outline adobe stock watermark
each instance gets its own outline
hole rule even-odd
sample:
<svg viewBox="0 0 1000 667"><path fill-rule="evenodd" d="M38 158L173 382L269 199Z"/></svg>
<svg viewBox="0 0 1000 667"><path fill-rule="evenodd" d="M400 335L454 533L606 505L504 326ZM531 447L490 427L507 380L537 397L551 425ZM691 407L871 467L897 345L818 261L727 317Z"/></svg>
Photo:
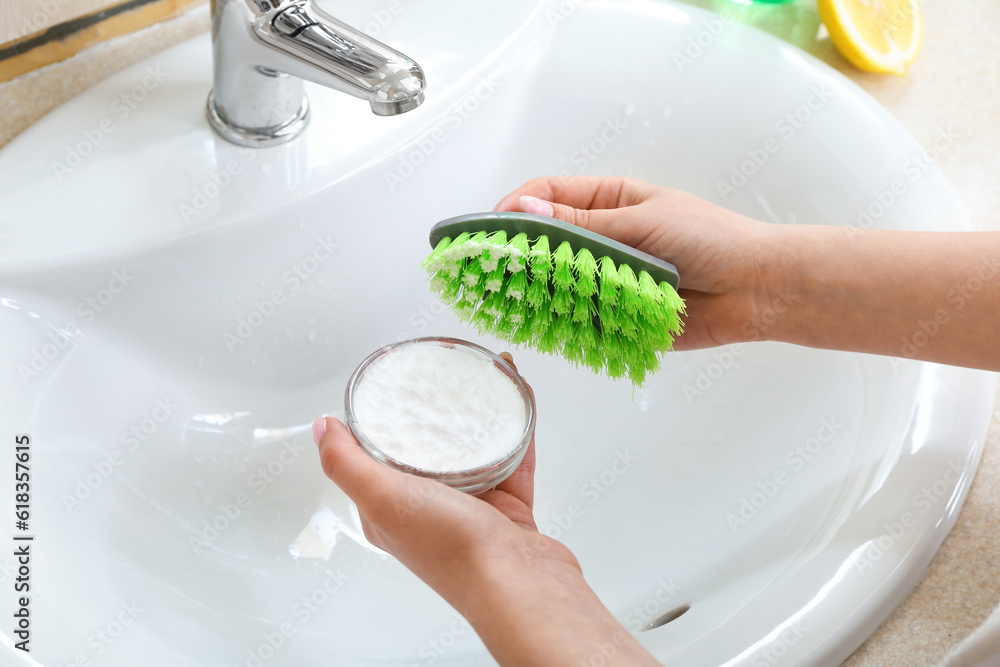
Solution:
<svg viewBox="0 0 1000 667"><path fill-rule="evenodd" d="M630 636L624 630L617 630L603 642L592 637L584 639L592 650L590 657L579 660L578 667L605 667L613 662L621 649L630 643Z"/></svg>
<svg viewBox="0 0 1000 667"><path fill-rule="evenodd" d="M781 148L783 143L790 141L834 96L833 92L825 82L811 86L809 94L802 103L786 113L774 123L775 134L769 137L759 144L746 150L747 158L731 166L728 179L716 180L716 188L724 203L733 194L750 182L753 178Z"/></svg>
<svg viewBox="0 0 1000 667"><path fill-rule="evenodd" d="M703 28L694 36L689 37L682 51L673 51L672 58L678 72L683 72L685 68L692 66L716 41L734 21L734 15L728 8L723 10L702 21Z"/></svg>
<svg viewBox="0 0 1000 667"><path fill-rule="evenodd" d="M91 659L102 656L136 621L147 609L134 599L129 602L120 604L119 609L115 616L103 626L87 637L85 644L90 651L81 651L75 655L72 662L67 664L66 667L91 667L96 664Z"/></svg>
<svg viewBox="0 0 1000 667"><path fill-rule="evenodd" d="M338 568L336 571L326 570L324 581L310 593L304 595L291 606L289 613L289 618L277 624L274 630L262 633L259 641L254 647L247 649L243 667L262 667L277 655L295 633L303 626L309 623L315 615L335 597L350 578Z"/></svg>
<svg viewBox="0 0 1000 667"><path fill-rule="evenodd" d="M403 10L404 6L401 0L389 0L383 8L374 10L370 12L371 19L366 22L363 26L363 30L367 35L377 38L382 31L390 25L393 21Z"/></svg>
<svg viewBox="0 0 1000 667"><path fill-rule="evenodd" d="M587 141L579 145L576 151L571 154L568 159L575 171L567 169L562 170L557 174L558 178L564 179L584 172L605 153L622 135L629 126L627 118L630 114L629 106L622 113L606 118L600 129Z"/></svg>
<svg viewBox="0 0 1000 667"><path fill-rule="evenodd" d="M777 469L766 478L756 482L754 491L740 498L737 508L724 516L727 524L734 535L749 524L790 482L796 473L800 472L811 461L842 431L845 425L833 416L822 418L814 434L801 443L796 445L787 452L784 458L784 466Z"/></svg>
<svg viewBox="0 0 1000 667"><path fill-rule="evenodd" d="M962 137L951 125L938 130L930 148L925 148L905 161L900 169L902 177L892 180L885 189L875 191L869 204L859 207L855 222L845 228L850 235L856 236L859 230L871 229L923 176L937 161L947 151Z"/></svg>
<svg viewBox="0 0 1000 667"><path fill-rule="evenodd" d="M539 524L539 533L559 541L585 513L588 506L592 506L615 485L640 459L628 448L617 450L611 463L599 473L592 476L579 487L577 499L569 503L562 512L550 514L545 525Z"/></svg>
<svg viewBox="0 0 1000 667"><path fill-rule="evenodd" d="M646 600L630 609L624 616L623 623L628 629L634 632L639 632L672 608L677 607L677 599L682 587L671 578L659 578L657 589Z"/></svg>
<svg viewBox="0 0 1000 667"><path fill-rule="evenodd" d="M801 301L802 297L789 290L776 288L774 297L761 311L744 324L740 332L751 341L758 341L765 340L768 332L772 329L782 316Z"/></svg>
<svg viewBox="0 0 1000 667"><path fill-rule="evenodd" d="M469 621L463 617L457 616L451 623L434 638L421 645L416 653L423 661L418 663L411 663L408 667L428 666L436 664L445 653L464 635L472 629Z"/></svg>
<svg viewBox="0 0 1000 667"><path fill-rule="evenodd" d="M487 101L501 85L494 73L480 79L478 83L457 102L447 109L431 129L425 132L417 138L412 147L404 152L399 158L395 168L384 171L384 179L392 193L407 180L437 152L438 148L449 141L449 136L459 128L480 109L481 104Z"/></svg>
<svg viewBox="0 0 1000 667"><path fill-rule="evenodd" d="M95 492L109 480L121 467L163 424L167 422L179 407L170 397L157 399L153 408L145 415L120 435L119 440L121 447L110 450L104 458L92 464L92 471L78 478L72 493L64 493L59 497L67 511L72 512L93 496Z"/></svg>
<svg viewBox="0 0 1000 667"><path fill-rule="evenodd" d="M116 97L110 105L110 114L102 118L92 127L82 130L80 140L65 147L65 156L62 161L52 161L51 166L57 181L61 182L84 162L86 158L97 151L107 136L113 133L121 123L127 120L133 113L169 76L158 64L157 66L147 66L141 79L131 90Z"/></svg>
<svg viewBox="0 0 1000 667"><path fill-rule="evenodd" d="M775 640L755 651L750 660L751 667L771 667L779 663L788 653L791 648L800 642L809 630L798 621L792 621L779 631Z"/></svg>
<svg viewBox="0 0 1000 667"><path fill-rule="evenodd" d="M910 335L902 337L898 357L887 357L894 370L906 359L914 359L922 348L926 347L950 322L954 313L961 310L983 290L987 283L997 278L1000 273L1000 256L985 258L968 279L952 288L946 295L946 302L950 307L937 309L925 319L917 319L915 328Z"/></svg>
<svg viewBox="0 0 1000 667"><path fill-rule="evenodd" d="M546 21L550 32L553 31L560 25L570 18L584 2L584 0L563 0L553 9L547 9L545 13Z"/></svg>
<svg viewBox="0 0 1000 667"><path fill-rule="evenodd" d="M178 203L178 213L185 224L190 222L208 209L212 202L216 200L225 189L229 187L242 172L244 167L255 159L258 149L250 148L238 148L238 154L242 159L242 163L235 160L230 160L220 169L211 170L207 180L193 189L191 198L186 202Z"/></svg>
<svg viewBox="0 0 1000 667"><path fill-rule="evenodd" d="M866 546L854 563L854 567L859 573L863 573L877 563L917 526L917 517L926 514L943 500L950 497L965 471L965 465L958 459L949 461L941 476L932 483L923 487L910 498L910 509L902 512L896 520L883 523L883 533L868 542Z"/></svg>
<svg viewBox="0 0 1000 667"><path fill-rule="evenodd" d="M263 296L254 300L250 311L244 315L239 317L233 329L222 332L223 342L231 353L244 343L288 301L289 297L300 289L312 278L322 265L330 259L341 246L327 237L317 237L312 249L305 257L295 262L281 274L280 279L287 289L276 287Z"/></svg>
<svg viewBox="0 0 1000 667"><path fill-rule="evenodd" d="M60 328L51 328L46 332L47 342L33 349L27 362L18 365L17 370L22 381L26 386L33 379L39 376L71 345L76 344L84 335L75 321L70 321ZM79 302L75 310L76 314L88 323L92 322L111 305L116 298L133 282L134 277L126 267L112 270L106 285Z"/></svg>
<svg viewBox="0 0 1000 667"><path fill-rule="evenodd" d="M713 361L703 367L696 370L696 376L693 383L687 383L683 385L683 393L689 405L693 405L695 401L711 389L718 380L730 370L736 367L737 360L746 352L746 345L739 343L720 348L713 352Z"/></svg>
<svg viewBox="0 0 1000 667"><path fill-rule="evenodd" d="M245 514L259 496L278 480L297 459L305 452L315 448L306 446L294 440L289 439L282 442L280 450L265 464L261 465L246 478L247 490L239 493L228 502L220 504L216 514L203 521L196 533L188 538L189 547L198 555L209 548Z"/></svg>
<svg viewBox="0 0 1000 667"><path fill-rule="evenodd" d="M396 337L397 342L405 340L414 337L418 337L427 331L429 327L449 310L440 300L435 298L430 300L426 305L419 306L407 319L407 323L412 329L401 330Z"/></svg>
<svg viewBox="0 0 1000 667"><path fill-rule="evenodd" d="M4 42L13 41L33 34L51 26L61 7L71 4L72 0L35 0L32 14L23 15L16 31L12 24Z"/></svg>

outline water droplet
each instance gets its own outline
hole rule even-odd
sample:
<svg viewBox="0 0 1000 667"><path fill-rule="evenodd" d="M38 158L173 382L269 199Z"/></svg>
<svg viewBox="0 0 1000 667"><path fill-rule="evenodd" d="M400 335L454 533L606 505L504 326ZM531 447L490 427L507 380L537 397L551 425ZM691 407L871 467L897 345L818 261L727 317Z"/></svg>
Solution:
<svg viewBox="0 0 1000 667"><path fill-rule="evenodd" d="M266 283L266 279L262 279L259 283L259 287L264 287Z"/></svg>
<svg viewBox="0 0 1000 667"><path fill-rule="evenodd" d="M626 116L630 116L634 114L636 108L634 104L629 104L625 107L624 112Z"/></svg>
<svg viewBox="0 0 1000 667"><path fill-rule="evenodd" d="M316 332L311 330L307 336L307 340L308 342L312 342L315 340L316 336Z"/></svg>
<svg viewBox="0 0 1000 667"><path fill-rule="evenodd" d="M663 109L663 115L664 117L668 117L672 114L672 109L668 107Z"/></svg>
<svg viewBox="0 0 1000 667"><path fill-rule="evenodd" d="M652 123L649 119L647 119L643 121L642 126L643 128L647 128L651 127Z"/></svg>

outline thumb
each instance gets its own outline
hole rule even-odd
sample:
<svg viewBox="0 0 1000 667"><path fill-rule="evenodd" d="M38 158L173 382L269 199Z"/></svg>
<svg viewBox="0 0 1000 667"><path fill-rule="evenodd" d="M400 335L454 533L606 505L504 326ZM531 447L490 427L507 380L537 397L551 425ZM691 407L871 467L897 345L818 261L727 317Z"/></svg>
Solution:
<svg viewBox="0 0 1000 667"><path fill-rule="evenodd" d="M580 209L527 195L519 197L519 204L522 212L541 215L555 218L601 235L651 254L650 240L656 238L656 225L651 222L651 216L644 216L637 210L640 205L627 206L613 209Z"/></svg>
<svg viewBox="0 0 1000 667"><path fill-rule="evenodd" d="M375 503L392 488L392 475L404 475L376 461L363 451L358 441L346 426L340 421L334 418L320 418L314 423L313 434L318 446L322 466L325 474L357 504L363 508Z"/></svg>

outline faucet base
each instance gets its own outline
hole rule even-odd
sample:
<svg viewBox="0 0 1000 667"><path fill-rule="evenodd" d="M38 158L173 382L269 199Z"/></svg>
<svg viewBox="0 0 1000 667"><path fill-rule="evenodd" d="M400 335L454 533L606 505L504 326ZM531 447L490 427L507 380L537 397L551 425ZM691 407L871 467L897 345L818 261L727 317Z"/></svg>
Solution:
<svg viewBox="0 0 1000 667"><path fill-rule="evenodd" d="M246 128L230 124L220 113L214 101L213 90L208 96L206 112L210 125L220 136L233 143L246 147L259 148L277 145L290 141L303 131L309 119L309 107L308 98L303 95L302 104L296 115L286 122L278 126L259 128Z"/></svg>

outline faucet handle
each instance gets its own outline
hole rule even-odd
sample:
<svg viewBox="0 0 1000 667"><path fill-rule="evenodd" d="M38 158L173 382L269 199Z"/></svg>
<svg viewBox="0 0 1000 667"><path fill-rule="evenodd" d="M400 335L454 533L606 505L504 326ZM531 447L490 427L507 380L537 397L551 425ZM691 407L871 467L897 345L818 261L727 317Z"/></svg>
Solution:
<svg viewBox="0 0 1000 667"><path fill-rule="evenodd" d="M287 141L303 129L308 118L308 104L301 85L303 79L367 100L373 113L382 116L397 115L416 108L423 102L425 82L422 69L407 56L334 18L308 0L212 0L214 87L209 99L208 114L212 125L222 136L241 145L264 146Z"/></svg>

